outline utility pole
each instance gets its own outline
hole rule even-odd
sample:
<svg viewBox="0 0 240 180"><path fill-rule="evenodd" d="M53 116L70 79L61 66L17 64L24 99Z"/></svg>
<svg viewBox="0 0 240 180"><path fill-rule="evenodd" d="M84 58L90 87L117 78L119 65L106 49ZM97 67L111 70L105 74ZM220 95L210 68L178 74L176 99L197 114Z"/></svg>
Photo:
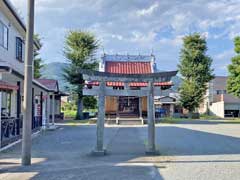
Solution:
<svg viewBox="0 0 240 180"><path fill-rule="evenodd" d="M32 73L33 59L33 46L34 42L33 38L34 32L34 0L28 0L28 14L27 18L26 39L26 43L25 58L24 89L24 96L23 109L24 113L23 118L23 125L22 146L22 165L24 166L31 165L31 146L32 120L32 78L33 71Z"/></svg>

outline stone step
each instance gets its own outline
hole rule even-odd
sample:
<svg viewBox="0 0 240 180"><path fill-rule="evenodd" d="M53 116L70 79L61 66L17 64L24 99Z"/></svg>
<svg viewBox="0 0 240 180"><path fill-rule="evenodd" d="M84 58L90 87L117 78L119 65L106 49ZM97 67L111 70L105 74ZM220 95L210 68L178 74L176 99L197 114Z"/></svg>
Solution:
<svg viewBox="0 0 240 180"><path fill-rule="evenodd" d="M120 120L118 121L119 125L142 125L142 121L140 119L138 120Z"/></svg>
<svg viewBox="0 0 240 180"><path fill-rule="evenodd" d="M133 118L121 118L118 120L118 124L121 125L140 125L142 124L142 120L141 119ZM117 123L116 120L117 119L107 119L106 122L108 124L115 124Z"/></svg>

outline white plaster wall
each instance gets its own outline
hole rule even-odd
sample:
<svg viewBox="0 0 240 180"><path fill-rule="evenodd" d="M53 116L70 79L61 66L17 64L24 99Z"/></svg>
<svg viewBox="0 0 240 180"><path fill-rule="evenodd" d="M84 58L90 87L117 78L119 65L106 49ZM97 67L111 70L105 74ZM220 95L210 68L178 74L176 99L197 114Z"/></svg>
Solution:
<svg viewBox="0 0 240 180"><path fill-rule="evenodd" d="M54 110L55 115L56 114L60 114L60 112L59 105L60 101L55 99L54 102L54 107L55 105ZM50 111L49 111L51 115L52 113L52 99L50 99Z"/></svg>
<svg viewBox="0 0 240 180"><path fill-rule="evenodd" d="M1 21L7 26L9 31L8 44L8 49L6 49L1 46L0 47L0 60L5 61L13 67L13 68L22 73L24 72L24 63L16 59L16 37L20 37L24 40L25 39L17 30L14 26L1 11L1 8L0 10L0 21ZM24 56L25 50L25 46L23 43L23 61L25 56L25 54Z"/></svg>
<svg viewBox="0 0 240 180"><path fill-rule="evenodd" d="M214 115L219 117L224 118L224 102L222 101L220 102L212 103L211 107L210 105L209 108L211 115Z"/></svg>

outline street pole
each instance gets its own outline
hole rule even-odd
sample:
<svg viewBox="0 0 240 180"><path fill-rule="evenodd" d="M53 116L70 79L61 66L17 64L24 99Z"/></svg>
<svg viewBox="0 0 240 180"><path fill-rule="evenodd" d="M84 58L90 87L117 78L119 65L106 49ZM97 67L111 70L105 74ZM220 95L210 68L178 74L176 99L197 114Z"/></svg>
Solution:
<svg viewBox="0 0 240 180"><path fill-rule="evenodd" d="M31 165L31 143L32 123L32 79L33 51L34 46L33 48L34 40L33 42L34 28L34 0L28 0L28 12L27 21L26 36L26 40L25 61L25 65L24 86L24 93L23 112L24 110L23 119L23 126L22 145L22 165L24 166Z"/></svg>

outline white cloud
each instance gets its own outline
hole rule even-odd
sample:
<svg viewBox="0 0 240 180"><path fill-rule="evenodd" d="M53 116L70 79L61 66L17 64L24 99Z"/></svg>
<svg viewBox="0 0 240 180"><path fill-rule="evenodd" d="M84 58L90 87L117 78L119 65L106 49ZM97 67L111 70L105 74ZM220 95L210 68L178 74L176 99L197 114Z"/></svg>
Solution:
<svg viewBox="0 0 240 180"><path fill-rule="evenodd" d="M145 34L144 34L141 32L137 31L133 31L132 34L132 38L129 39L129 41L140 44L142 46L153 46L150 44L153 44L157 34L155 32L151 31Z"/></svg>
<svg viewBox="0 0 240 180"><path fill-rule="evenodd" d="M111 37L119 40L123 40L123 36L117 34L113 34L112 36L111 34Z"/></svg>
<svg viewBox="0 0 240 180"><path fill-rule="evenodd" d="M222 39L230 41L237 35L239 35L240 23L240 0L198 0L192 1L188 0L184 1L176 0L164 0L160 1L156 0L135 0L131 1L127 0L68 0L36 0L36 30L43 38L44 47L43 52L44 58L51 62L54 59L61 59L60 54L64 38L63 32L68 29L79 29L88 30L94 33L101 42L104 47L106 52L114 52L119 53L128 51L130 53L140 52L141 53L149 53L152 48L156 49L157 58L164 59L166 68L175 68L167 61L177 64L179 49L182 44L182 37L187 34L195 32L199 32L209 40L214 39ZM26 14L26 0L11 0L24 17ZM223 52L213 57L220 62L231 57L233 54L225 52L229 49L219 49ZM214 44L215 50L219 44Z"/></svg>
<svg viewBox="0 0 240 180"><path fill-rule="evenodd" d="M137 16L141 16L139 17L144 16L148 16L152 15L155 10L159 7L159 3L157 2L156 2L153 4L148 8L139 10L136 12Z"/></svg>
<svg viewBox="0 0 240 180"><path fill-rule="evenodd" d="M207 32L202 32L201 34L201 38L202 37L206 39L210 38L209 32L205 31Z"/></svg>

